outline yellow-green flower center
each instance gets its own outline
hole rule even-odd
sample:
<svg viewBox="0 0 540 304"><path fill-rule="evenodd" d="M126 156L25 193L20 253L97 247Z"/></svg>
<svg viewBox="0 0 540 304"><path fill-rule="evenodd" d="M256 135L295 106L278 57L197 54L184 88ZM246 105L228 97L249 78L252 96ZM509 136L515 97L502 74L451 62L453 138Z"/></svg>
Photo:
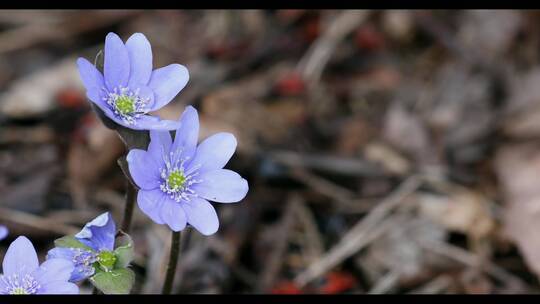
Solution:
<svg viewBox="0 0 540 304"><path fill-rule="evenodd" d="M126 115L135 112L135 102L133 98L125 95L120 95L116 100L115 105L118 111L122 114Z"/></svg>
<svg viewBox="0 0 540 304"><path fill-rule="evenodd" d="M177 170L170 173L167 180L168 185L171 190L176 190L180 189L184 186L186 179L186 178L182 171Z"/></svg>
<svg viewBox="0 0 540 304"><path fill-rule="evenodd" d="M114 265L115 264L117 259L114 253L110 251L102 251L98 254L97 259L98 263L106 270L110 270L113 269Z"/></svg>
<svg viewBox="0 0 540 304"><path fill-rule="evenodd" d="M10 294L15 295L24 295L28 294L26 290L22 287L17 287L11 290Z"/></svg>

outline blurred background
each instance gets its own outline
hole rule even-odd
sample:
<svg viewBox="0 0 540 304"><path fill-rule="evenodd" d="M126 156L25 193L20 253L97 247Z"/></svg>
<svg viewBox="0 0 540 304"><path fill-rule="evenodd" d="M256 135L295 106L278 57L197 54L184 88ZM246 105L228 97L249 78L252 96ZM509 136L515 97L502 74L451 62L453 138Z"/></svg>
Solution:
<svg viewBox="0 0 540 304"><path fill-rule="evenodd" d="M100 122L90 108L75 63L77 56L92 60L103 46L105 35L113 30L125 40L134 32L143 32L152 44L155 68L179 62L190 70L190 82L174 101L156 114L176 120L188 103L200 110L201 139L220 131L234 132L240 145L228 166L249 180L250 192L240 204L215 204L222 224L217 234L207 238L194 231L183 250L173 292L178 293L535 293L540 291L540 19L539 11L341 11L287 10L265 11L49 11L0 11L0 223L10 228L10 236L0 243L0 256L15 237L24 233L36 244L42 261L57 237L78 232L85 223L108 209L120 224L124 205L125 179L116 160L127 152L118 136ZM133 293L160 293L165 270L164 259L168 255L170 235L167 227L152 223L137 207L131 232L137 253L132 267L138 276ZM91 286L85 282L81 291L89 294Z"/></svg>

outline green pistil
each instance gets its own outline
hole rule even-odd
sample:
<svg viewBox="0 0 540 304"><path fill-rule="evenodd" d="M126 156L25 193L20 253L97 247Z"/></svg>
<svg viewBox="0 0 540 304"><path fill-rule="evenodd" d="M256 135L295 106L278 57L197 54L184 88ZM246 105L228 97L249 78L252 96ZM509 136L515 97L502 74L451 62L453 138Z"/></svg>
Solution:
<svg viewBox="0 0 540 304"><path fill-rule="evenodd" d="M119 96L116 100L115 104L118 111L122 114L126 115L135 112L135 104L134 99L130 97L125 95Z"/></svg>
<svg viewBox="0 0 540 304"><path fill-rule="evenodd" d="M12 290L10 294L15 295L24 295L28 294L25 289L21 287L17 287Z"/></svg>
<svg viewBox="0 0 540 304"><path fill-rule="evenodd" d="M103 251L98 254L97 261L101 267L105 270L109 270L113 269L114 265L115 264L117 259L114 253L110 251Z"/></svg>
<svg viewBox="0 0 540 304"><path fill-rule="evenodd" d="M183 172L176 170L178 171L174 171L169 174L167 182L170 189L172 190L176 190L181 189L184 185L186 178L183 173Z"/></svg>

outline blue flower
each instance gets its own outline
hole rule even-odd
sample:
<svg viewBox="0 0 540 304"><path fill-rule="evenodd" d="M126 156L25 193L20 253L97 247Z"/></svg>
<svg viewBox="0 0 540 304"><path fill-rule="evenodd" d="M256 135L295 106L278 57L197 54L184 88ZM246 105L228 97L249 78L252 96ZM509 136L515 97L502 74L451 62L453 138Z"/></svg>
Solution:
<svg viewBox="0 0 540 304"><path fill-rule="evenodd" d="M133 34L125 44L115 33L110 33L106 36L104 52L104 71L102 75L88 60L80 57L77 61L80 75L87 91L87 97L101 109L105 115L117 123L128 128L139 130L148 130L152 129L171 130L178 128L178 123L170 120L161 120L156 116L145 115L149 112L158 110L169 103L185 86L189 78L188 70L180 64L172 64L152 71L152 53L150 44L144 35L140 33Z"/></svg>
<svg viewBox="0 0 540 304"><path fill-rule="evenodd" d="M93 250L97 252L106 251L112 251L114 248L114 243L116 231L116 225L109 212L105 212L91 221L85 225L81 231L74 236L82 243L93 249Z"/></svg>
<svg viewBox="0 0 540 304"><path fill-rule="evenodd" d="M9 231L7 227L3 225L0 225L0 240L2 240L6 238L9 233Z"/></svg>
<svg viewBox="0 0 540 304"><path fill-rule="evenodd" d="M91 251L80 248L64 248L58 247L50 250L47 255L47 259L57 258L66 260L70 261L74 264L74 268L69 279L70 282L78 282L83 280L91 276L95 273L95 269L92 265L96 262L96 254Z"/></svg>
<svg viewBox="0 0 540 304"><path fill-rule="evenodd" d="M73 264L69 261L62 259L49 259L39 266L39 263L36 252L31 242L25 236L21 236L14 240L10 245L5 255L2 266L3 268L3 273L0 277L0 294L75 294L79 293L78 285L68 282L70 275L74 268Z"/></svg>
<svg viewBox="0 0 540 304"><path fill-rule="evenodd" d="M110 214L107 212L102 214L90 222L86 224L82 230L75 235L75 239L85 246L75 247L57 247L50 250L47 255L47 259L59 258L71 261L75 266L70 278L70 282L77 282L89 277L95 273L95 265L105 270L109 270L113 268L116 258L113 252L115 239L116 227L114 222Z"/></svg>
<svg viewBox="0 0 540 304"><path fill-rule="evenodd" d="M212 235L218 230L219 222L215 209L207 200L224 203L233 203L242 200L248 192L248 182L237 173L223 168L235 152L237 143L235 137L229 133L218 133L208 138L197 146L199 123L197 111L189 105L180 118L180 128L176 129L174 143L168 131L150 131L151 140L147 150L133 149L127 154L127 159L131 176L140 189L137 198L138 205L145 214L158 224L166 224L174 231L181 231L188 223L204 235Z"/></svg>

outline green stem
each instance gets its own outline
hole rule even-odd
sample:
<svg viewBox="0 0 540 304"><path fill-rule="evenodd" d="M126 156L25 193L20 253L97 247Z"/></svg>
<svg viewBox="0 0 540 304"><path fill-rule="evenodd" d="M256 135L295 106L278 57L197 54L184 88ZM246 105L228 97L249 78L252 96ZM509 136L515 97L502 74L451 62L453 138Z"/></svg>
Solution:
<svg viewBox="0 0 540 304"><path fill-rule="evenodd" d="M165 280L163 285L162 294L170 294L171 292L179 257L180 253L181 233L172 231L172 235L171 246L170 250L169 261L166 274Z"/></svg>

